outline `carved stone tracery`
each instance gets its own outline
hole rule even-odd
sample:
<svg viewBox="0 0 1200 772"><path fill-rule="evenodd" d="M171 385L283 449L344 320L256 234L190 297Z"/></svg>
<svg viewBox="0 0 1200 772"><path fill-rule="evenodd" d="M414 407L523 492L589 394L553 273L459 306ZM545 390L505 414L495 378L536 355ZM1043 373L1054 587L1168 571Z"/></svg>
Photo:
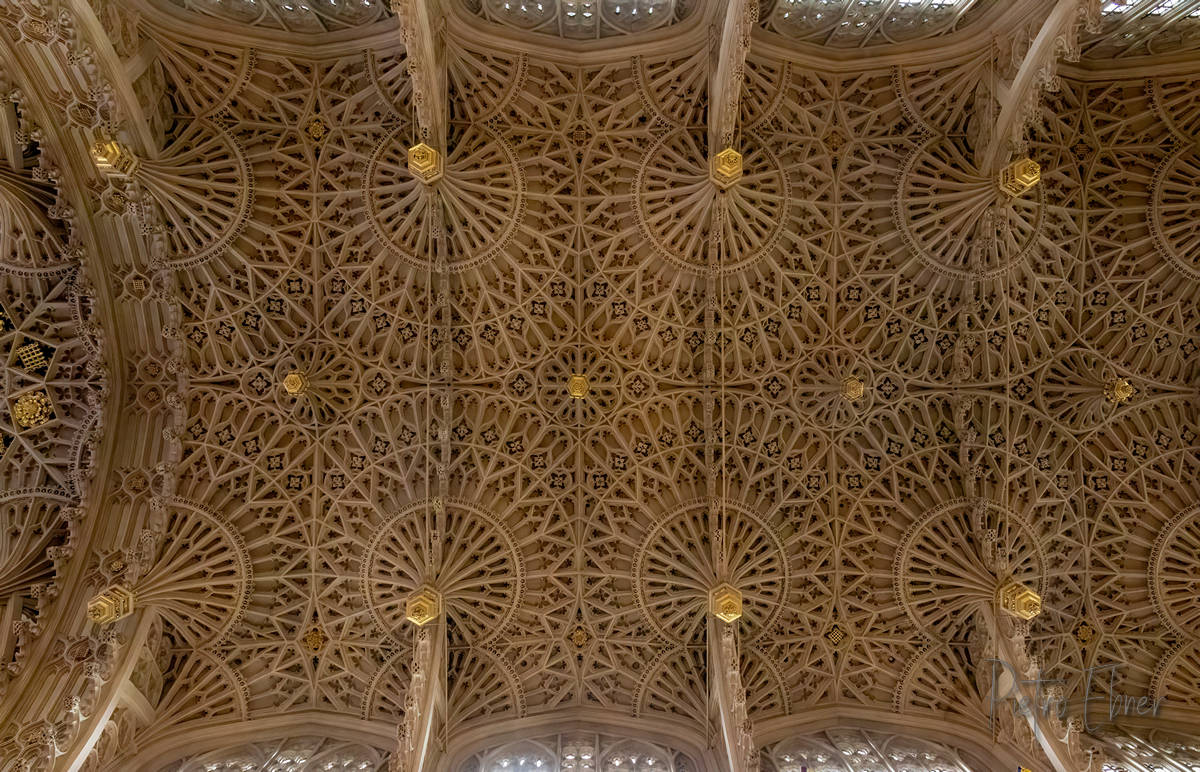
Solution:
<svg viewBox="0 0 1200 772"><path fill-rule="evenodd" d="M154 31L176 111L161 149L95 190L98 216L138 224L154 261L127 256L112 282L124 324L156 335L130 339L128 405L157 467L122 449L110 482L114 507L147 514L116 549L89 556L89 582L126 581L160 625L150 643L165 682L138 719L128 699L110 721L95 769L127 769L138 752L213 721L277 721L299 710L387 727L415 726L415 654L404 601L426 584L442 597L446 640L447 735L494 720L544 720L576 708L704 728L713 676L738 684L747 722L784 721L822 705L978 723L987 702L978 664L1002 634L1076 685L1089 664L1122 659L1131 689L1152 688L1197 708L1195 640L1197 281L1193 220L1195 81L1060 81L1025 138L1044 173L1039 188L1006 198L979 164L992 55L840 73L751 51L735 120L745 174L724 191L709 180L705 56L652 54L597 65L446 42L449 113L444 176L426 185L412 178L405 155L416 134L406 56L393 47L319 57L176 38ZM45 393L51 411L34 427L3 422L3 462L22 487L11 517L40 524L8 545L22 618L0 651L17 671L72 544L75 516L39 500L74 502L86 488L101 381L78 244L64 205L45 179L5 170L0 195L8 197L2 342L12 394ZM736 672L713 674L701 652L709 589L723 581L743 593ZM958 749L863 737L813 739L826 747L973 766ZM997 587L1012 579L1037 590L1045 610L1025 627L987 629ZM180 764L265 763L278 749L257 745ZM19 737L30 754L59 753L54 728L28 724ZM88 641L94 698L112 646ZM66 34L42 18L21 27L29 39ZM1003 727L1000 744L1017 748L1021 727Z"/></svg>

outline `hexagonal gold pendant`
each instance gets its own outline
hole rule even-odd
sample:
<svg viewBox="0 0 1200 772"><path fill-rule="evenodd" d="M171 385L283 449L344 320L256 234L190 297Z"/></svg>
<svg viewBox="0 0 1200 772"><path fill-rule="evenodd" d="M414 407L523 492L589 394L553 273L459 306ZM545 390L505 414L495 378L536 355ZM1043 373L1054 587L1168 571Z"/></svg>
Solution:
<svg viewBox="0 0 1200 772"><path fill-rule="evenodd" d="M406 619L418 626L423 626L436 619L441 613L442 598L440 594L429 585L423 585L410 594L406 602Z"/></svg>
<svg viewBox="0 0 1200 772"><path fill-rule="evenodd" d="M1127 378L1115 378L1106 383L1104 389L1104 393L1107 400L1114 405L1121 405L1129 403L1137 390Z"/></svg>
<svg viewBox="0 0 1200 772"><path fill-rule="evenodd" d="M710 591L709 604L709 613L725 622L730 623L739 619L742 614L742 595L741 591L729 584L723 582L715 587Z"/></svg>
<svg viewBox="0 0 1200 772"><path fill-rule="evenodd" d="M306 376L297 370L292 370L286 374L282 380L282 385L289 395L300 395L306 393L308 386L308 380Z"/></svg>
<svg viewBox="0 0 1200 772"><path fill-rule="evenodd" d="M89 602L87 608L87 615L94 622L98 624L109 624L125 617L132 613L134 609L134 592L121 585L112 585L92 598Z"/></svg>
<svg viewBox="0 0 1200 772"><path fill-rule="evenodd" d="M112 139L96 141L91 148L91 154L94 162L99 170L106 173L115 172L128 176L133 174L138 170L139 161L126 146Z"/></svg>
<svg viewBox="0 0 1200 772"><path fill-rule="evenodd" d="M1001 171L999 177L999 188L1008 195L1014 197L1022 195L1040 182L1040 166L1034 161L1028 157L1015 160Z"/></svg>
<svg viewBox="0 0 1200 772"><path fill-rule="evenodd" d="M411 173L426 184L431 184L442 177L444 169L441 154L435 149L422 142L408 149L408 167Z"/></svg>
<svg viewBox="0 0 1200 772"><path fill-rule="evenodd" d="M743 159L741 154L732 148L726 148L712 157L710 164L710 176L713 182L722 189L726 189L738 181L743 176Z"/></svg>
<svg viewBox="0 0 1200 772"><path fill-rule="evenodd" d="M1016 581L1010 581L999 590L1000 607L1006 612L1022 620L1029 620L1039 615L1041 611L1042 601L1040 595L1033 590Z"/></svg>
<svg viewBox="0 0 1200 772"><path fill-rule="evenodd" d="M583 399L587 396L589 389L589 384L587 378L581 374L574 373L568 378L567 390L570 397L574 399Z"/></svg>

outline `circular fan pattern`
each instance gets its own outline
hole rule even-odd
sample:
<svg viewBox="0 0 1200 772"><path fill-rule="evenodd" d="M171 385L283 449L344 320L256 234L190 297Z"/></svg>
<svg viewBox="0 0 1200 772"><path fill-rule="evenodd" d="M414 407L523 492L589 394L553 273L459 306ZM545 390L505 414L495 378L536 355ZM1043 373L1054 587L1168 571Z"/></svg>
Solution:
<svg viewBox="0 0 1200 772"><path fill-rule="evenodd" d="M475 644L500 634L521 598L524 582L524 566L511 534L496 516L464 500L448 499L442 517L444 532L438 532L434 501L416 501L384 524L371 542L362 564L361 579L370 613L383 630L396 635L405 624L405 604L409 593L424 584L431 584L441 595L447 618L468 643ZM424 556L440 551L440 566L427 566Z"/></svg>
<svg viewBox="0 0 1200 772"><path fill-rule="evenodd" d="M941 504L925 514L908 530L896 554L894 572L897 594L905 610L917 627L939 641L962 640L976 612L993 605L999 585L1011 577L1044 594L1045 559L1034 531L1022 519L991 501L963 498Z"/></svg>
<svg viewBox="0 0 1200 772"><path fill-rule="evenodd" d="M1200 575L1196 574L1195 561L1200 552L1200 506L1196 506L1178 515L1165 527L1156 541L1150 562L1151 572L1148 583L1157 609L1164 620L1180 634L1193 640L1200 640Z"/></svg>
<svg viewBox="0 0 1200 772"><path fill-rule="evenodd" d="M367 67L371 81L379 95L395 114L405 119L410 119L413 111L412 94L412 81L408 71L409 66L407 52L390 52L385 57L373 50L367 52Z"/></svg>
<svg viewBox="0 0 1200 772"><path fill-rule="evenodd" d="M1193 281L1200 281L1200 230L1195 226L1200 217L1200 191L1195 184L1200 175L1200 154L1193 146L1183 146L1165 160L1156 171L1151 192L1150 227L1157 248L1176 270Z"/></svg>
<svg viewBox="0 0 1200 772"><path fill-rule="evenodd" d="M162 551L152 568L134 587L138 605L154 608L190 645L197 646L220 639L242 616L250 600L248 588L252 577L251 562L241 535L218 516L188 501L176 499L170 508Z"/></svg>
<svg viewBox="0 0 1200 772"><path fill-rule="evenodd" d="M934 272L961 280L993 278L1009 270L1013 264L1026 260L1036 246L1042 229L1044 194L1038 185L1023 196L1013 198L1000 193L995 180L984 176L975 169L968 149L953 140L935 138L918 147L907 160L901 172L893 210L895 225L912 251Z"/></svg>
<svg viewBox="0 0 1200 772"><path fill-rule="evenodd" d="M637 601L651 624L666 638L687 643L703 642L710 589L724 580L742 592L743 614L738 623L745 641L753 640L769 629L779 613L790 582L788 560L779 535L753 511L732 500L715 503L719 511L713 512L707 501L697 499L659 521L649 533L635 555L634 572Z"/></svg>
<svg viewBox="0 0 1200 772"><path fill-rule="evenodd" d="M458 273L488 261L504 249L523 219L525 206L525 182L511 147L506 141L482 124L472 124L456 141L445 160L444 177L430 185L421 182L407 170L407 129L401 127L386 136L373 153L363 180L370 221L375 232L397 257L416 267L427 270L434 266L435 229L444 228L448 242L448 270Z"/></svg>
<svg viewBox="0 0 1200 772"><path fill-rule="evenodd" d="M782 234L789 198L789 184L777 157L750 133L743 135L743 177L726 191L721 191L709 178L707 141L701 129L671 131L658 140L644 156L634 184L639 227L650 245L666 260L693 273L706 273L709 262L709 232L716 226L717 247L721 255L714 255L726 273L741 270L768 254Z"/></svg>
<svg viewBox="0 0 1200 772"><path fill-rule="evenodd" d="M78 259L77 250L69 248L67 244L68 236L60 223L52 222L46 213L54 210L55 197L49 186L35 182L7 168L0 168L0 265L8 272L27 275L67 271Z"/></svg>
<svg viewBox="0 0 1200 772"><path fill-rule="evenodd" d="M158 209L165 223L169 257L177 268L196 266L221 253L237 239L247 224L255 197L253 179L243 150L229 133L215 124L205 120L198 120L191 123L165 150L161 158L141 161L132 178L146 190Z"/></svg>

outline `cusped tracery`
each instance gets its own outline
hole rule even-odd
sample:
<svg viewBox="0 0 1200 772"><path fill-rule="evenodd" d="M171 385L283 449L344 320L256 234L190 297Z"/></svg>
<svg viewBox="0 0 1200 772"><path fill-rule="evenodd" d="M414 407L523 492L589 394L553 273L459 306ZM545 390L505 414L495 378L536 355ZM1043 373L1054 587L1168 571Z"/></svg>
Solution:
<svg viewBox="0 0 1200 772"><path fill-rule="evenodd" d="M253 392L273 394L278 409L297 423L305 425L327 425L352 412L369 388L369 381L364 380L359 363L332 345L303 343L279 358L271 371L258 368L250 371L242 378Z"/></svg>
<svg viewBox="0 0 1200 772"><path fill-rule="evenodd" d="M620 772L626 769L635 772L686 772L695 768L695 762L683 752L662 744L606 733L576 731L557 734L541 735L482 749L474 753L457 768L457 772Z"/></svg>
<svg viewBox="0 0 1200 772"><path fill-rule="evenodd" d="M1152 772L1166 764L1185 770L1200 764L1200 745L1192 736L1166 729L1153 728L1148 731L1129 731L1114 727L1105 727L1096 732L1096 741L1093 746L1108 757L1102 772Z"/></svg>
<svg viewBox="0 0 1200 772"><path fill-rule="evenodd" d="M0 406L0 466L7 488L44 487L79 492L86 481L82 478L94 458L96 438L91 435L100 420L102 372L97 369L98 344L89 334L93 303L77 265L64 273L56 271L44 277L24 277L0 272L0 351L4 357L3 377L7 394ZM57 264L61 256L53 255L49 260Z"/></svg>
<svg viewBox="0 0 1200 772"><path fill-rule="evenodd" d="M291 33L314 34L360 27L389 18L391 14L389 5L381 0L339 0L333 3L279 0L169 0L174 4L200 15L212 17L220 21Z"/></svg>
<svg viewBox="0 0 1200 772"><path fill-rule="evenodd" d="M388 767L389 752L354 742L341 742L319 737L300 737L251 742L236 748L225 748L191 755L164 768L163 772L280 772L384 772Z"/></svg>
<svg viewBox="0 0 1200 772"><path fill-rule="evenodd" d="M761 751L764 768L773 772L872 772L878 770L902 770L906 772L968 772L999 767L1000 762L957 747L941 738L936 739L898 732L892 733L875 729L837 728L786 739L768 746Z"/></svg>
<svg viewBox="0 0 1200 772"><path fill-rule="evenodd" d="M1039 373L1036 386L1037 402L1046 415L1055 415L1060 421L1078 431L1090 430L1101 426L1135 400L1144 401L1148 390L1155 385L1132 375L1123 368L1119 369L1095 353L1086 349L1070 349L1044 366Z"/></svg>
<svg viewBox="0 0 1200 772"><path fill-rule="evenodd" d="M777 379L781 389L791 388L794 402L800 412L820 426L840 428L864 419L870 412L878 396L890 401L903 397L903 382L899 379L880 379L881 393L877 394L873 369L850 349L819 349L801 361L784 380Z"/></svg>
<svg viewBox="0 0 1200 772"><path fill-rule="evenodd" d="M561 423L568 426L583 426L595 423L600 415L614 413L620 406L620 371L613 363L592 347L567 348L561 357L548 359L535 374L535 385L526 388L536 389L538 404ZM643 377L643 384L627 384L626 388L641 396L646 396L652 387ZM515 377L523 378L519 372Z"/></svg>
<svg viewBox="0 0 1200 772"><path fill-rule="evenodd" d="M842 48L902 42L930 38L950 33L965 25L987 7L987 3L974 0L890 0L869 5L826 0L771 0L763 5L760 24L767 29L787 37L828 46Z"/></svg>

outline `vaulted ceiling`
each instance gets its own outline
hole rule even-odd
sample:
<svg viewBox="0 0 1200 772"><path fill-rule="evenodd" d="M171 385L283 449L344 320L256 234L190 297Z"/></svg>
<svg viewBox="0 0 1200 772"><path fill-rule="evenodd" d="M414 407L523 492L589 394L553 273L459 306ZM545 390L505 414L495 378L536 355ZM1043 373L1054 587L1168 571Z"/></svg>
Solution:
<svg viewBox="0 0 1200 772"><path fill-rule="evenodd" d="M0 534L0 770L314 770L318 769L561 770L834 770L1194 770L1200 738L1200 262L1200 64L1193 53L1200 3L918 1L721 3L698 0L405 2L301 0L38 3L0 3L4 113L0 271L4 533ZM1086 691L1166 698L1161 715L1082 725L1020 720L994 693L992 658L1041 669L1078 701ZM1025 623L998 611L997 590L1013 581L1041 595L1042 614ZM1017 196L999 192L998 170L1024 156L1040 165L1040 183ZM724 582L741 591L742 617L728 626L708 615L711 590ZM424 140L442 154L442 176L425 183L410 168L408 148ZM422 629L406 620L406 600L425 588L439 595L443 613ZM727 143L742 154L743 176L723 188L710 165ZM89 622L88 601L133 596L132 615Z"/></svg>

